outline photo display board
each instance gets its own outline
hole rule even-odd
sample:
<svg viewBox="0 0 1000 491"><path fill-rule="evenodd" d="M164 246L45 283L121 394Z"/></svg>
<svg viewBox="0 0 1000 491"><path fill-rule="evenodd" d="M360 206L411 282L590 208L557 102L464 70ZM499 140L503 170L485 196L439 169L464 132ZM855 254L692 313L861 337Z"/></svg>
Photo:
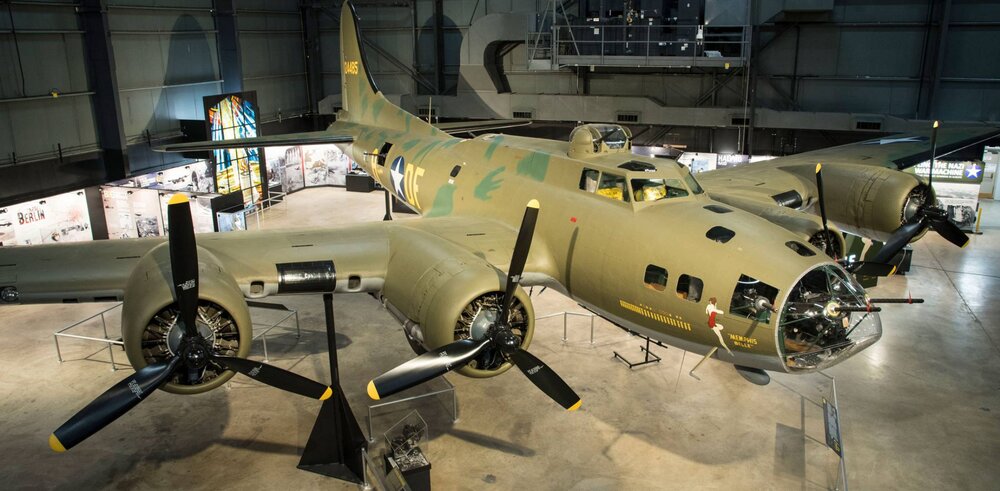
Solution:
<svg viewBox="0 0 1000 491"><path fill-rule="evenodd" d="M0 246L16 245L28 245L65 242L87 241L94 239L84 190L80 190L0 208Z"/></svg>
<svg viewBox="0 0 1000 491"><path fill-rule="evenodd" d="M123 187L101 186L102 201L110 239L120 239L162 236L164 232L159 201L159 192L152 189L129 188Z"/></svg>
<svg viewBox="0 0 1000 491"><path fill-rule="evenodd" d="M346 186L346 175L355 167L349 156L334 144L320 145L277 147L270 148L266 156L267 170L269 176L281 183L283 190L289 193L308 187L327 186Z"/></svg>
<svg viewBox="0 0 1000 491"><path fill-rule="evenodd" d="M198 160L191 163L151 173L141 175L109 183L110 186L131 187L204 193L215 193L215 184L210 163L205 160Z"/></svg>
<svg viewBox="0 0 1000 491"><path fill-rule="evenodd" d="M264 178L261 168L262 150L258 148L236 148L212 151L212 163L214 168L216 191L221 194L242 193L244 206L251 207L267 198L266 190L262 185ZM258 137L258 110L255 91L209 96L204 97L207 129L212 141Z"/></svg>

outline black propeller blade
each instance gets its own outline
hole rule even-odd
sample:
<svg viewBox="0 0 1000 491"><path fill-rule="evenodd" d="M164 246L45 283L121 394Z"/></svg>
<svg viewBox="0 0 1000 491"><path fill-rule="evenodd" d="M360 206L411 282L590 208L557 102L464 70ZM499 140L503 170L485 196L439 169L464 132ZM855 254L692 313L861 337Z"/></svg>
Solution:
<svg viewBox="0 0 1000 491"><path fill-rule="evenodd" d="M369 396L375 400L399 392L444 374L454 369L460 368L472 360L492 341L489 337L482 340L464 339L449 344L423 354L400 365L370 381L367 390Z"/></svg>
<svg viewBox="0 0 1000 491"><path fill-rule="evenodd" d="M325 400L333 395L330 387L277 367L245 359L215 355L211 343L199 334L196 324L198 312L198 268L197 249L188 198L179 192L168 203L170 233L168 238L172 279L179 311L178 322L183 326L184 334L176 353L169 361L147 365L109 389L53 432L49 439L50 447L57 452L68 450L103 428L133 408L151 393L165 384L179 372L197 378L207 364L213 362L246 375L270 386L315 399Z"/></svg>
<svg viewBox="0 0 1000 491"><path fill-rule="evenodd" d="M539 202L533 199L527 205L515 245L507 277L507 282L497 321L487 331L482 340L463 339L428 352L398 366L372 380L368 385L367 392L372 399L377 400L414 386L464 366L473 360L486 348L496 349L504 358L515 365L542 391L568 410L577 410L581 404L580 398L551 368L520 347L521 339L514 334L509 325L510 310L528 257L539 209Z"/></svg>
<svg viewBox="0 0 1000 491"><path fill-rule="evenodd" d="M50 447L57 452L63 452L73 447L103 428L127 412L170 379L181 359L175 356L170 361L148 365L113 386L54 431L49 438Z"/></svg>
<svg viewBox="0 0 1000 491"><path fill-rule="evenodd" d="M325 400L332 396L332 389L325 385L289 371L271 365L242 358L218 356L213 356L212 360L231 370L238 372L270 386L307 397L320 400Z"/></svg>
<svg viewBox="0 0 1000 491"><path fill-rule="evenodd" d="M929 194L926 202L922 204L912 219L908 222L901 225L892 235L872 261L882 263L888 263L915 237L929 227L950 242L960 247L965 247L969 242L969 237L954 224L948 220L947 211L933 204L933 171L936 154L936 141L939 122L934 121L931 136L931 154L928 181Z"/></svg>
<svg viewBox="0 0 1000 491"><path fill-rule="evenodd" d="M567 410L577 410L582 403L578 395L549 367L539 359L525 350L519 349L512 354L511 359L527 378L546 394Z"/></svg>
<svg viewBox="0 0 1000 491"><path fill-rule="evenodd" d="M818 201L825 240L828 241L830 235L828 227L826 210L825 205L823 180L822 177L822 163L817 163L815 170L815 174L818 196Z"/></svg>
<svg viewBox="0 0 1000 491"><path fill-rule="evenodd" d="M198 297L198 258L189 200L187 196L181 193L176 193L170 200L168 204L169 247L171 270L175 294L180 312L179 320L183 323L183 327L187 336L198 336L196 324Z"/></svg>
<svg viewBox="0 0 1000 491"><path fill-rule="evenodd" d="M508 272L506 288L501 311L500 319L507 320L509 311L514 298L514 293L520 282L532 240L539 210L539 202L533 198L527 205L519 231Z"/></svg>

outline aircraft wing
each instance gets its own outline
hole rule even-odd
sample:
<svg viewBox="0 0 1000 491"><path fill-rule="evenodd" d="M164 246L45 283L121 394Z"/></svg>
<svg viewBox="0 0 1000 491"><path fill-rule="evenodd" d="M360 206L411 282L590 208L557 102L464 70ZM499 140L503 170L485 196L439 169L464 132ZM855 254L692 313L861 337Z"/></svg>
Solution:
<svg viewBox="0 0 1000 491"><path fill-rule="evenodd" d="M395 259L421 267L433 267L432 258L422 256L420 251L438 249L445 240L505 272L512 255L517 232L504 224L490 220L456 217L435 218L366 223L322 229L303 229L197 234L202 271L221 270L232 276L239 288L249 297L255 281L263 283L263 290L255 291L254 298L281 293L307 293L283 283L280 271L283 265L332 260L336 269L337 291L379 291L384 283L391 261ZM67 303L121 300L125 295L126 284L140 260L155 248L166 243L164 238L148 238L5 247L0 248L0 288L13 287L17 289L20 303ZM543 271L548 261L543 246L541 242L532 248L526 272ZM349 288L347 278L360 277L361 285Z"/></svg>
<svg viewBox="0 0 1000 491"><path fill-rule="evenodd" d="M917 189L923 182L914 175L898 171L930 159L930 131L885 137L783 157L747 165L705 172L698 175L698 180L714 199L765 217L791 230L809 236L816 234L819 213L816 174L817 164L822 164L826 205L831 221L844 231L885 242L900 225L900 217L908 213L910 203L923 198ZM940 128L937 138L937 157L944 156L1000 135L1000 128Z"/></svg>
<svg viewBox="0 0 1000 491"><path fill-rule="evenodd" d="M295 133L215 141L191 142L170 144L154 147L154 151L163 152L188 152L218 150L236 148L250 148L322 144L347 143L353 142L354 136L336 134L324 131Z"/></svg>
<svg viewBox="0 0 1000 491"><path fill-rule="evenodd" d="M822 163L824 167L847 165L871 166L898 169L911 167L930 158L930 131L894 135L787 156L752 164L705 172L698 175L699 180L710 194L750 200L774 205L782 193L798 192L802 199L802 204L808 204L815 199L814 169L817 163ZM938 133L937 157L945 156L1000 135L1000 128L988 127L973 128L941 128Z"/></svg>
<svg viewBox="0 0 1000 491"><path fill-rule="evenodd" d="M476 131L488 131L529 125L533 122L529 120L511 119L496 119L492 120L464 121L440 123L434 125L435 127L452 135Z"/></svg>
<svg viewBox="0 0 1000 491"><path fill-rule="evenodd" d="M765 162L769 167L781 167L802 163L814 165L818 162L827 163L844 163L874 165L903 169L913 166L930 159L930 130L917 132L897 134L859 142L816 150L770 160ZM1000 135L1000 128L992 127L977 127L975 128L940 128L937 137L937 157L943 157L958 151Z"/></svg>

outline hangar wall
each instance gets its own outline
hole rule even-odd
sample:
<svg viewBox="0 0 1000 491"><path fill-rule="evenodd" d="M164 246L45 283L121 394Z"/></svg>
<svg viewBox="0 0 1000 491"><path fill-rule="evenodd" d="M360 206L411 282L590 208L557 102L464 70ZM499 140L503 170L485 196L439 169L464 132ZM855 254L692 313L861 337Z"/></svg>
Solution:
<svg viewBox="0 0 1000 491"><path fill-rule="evenodd" d="M947 121L999 121L1000 112L1000 0L704 0L706 23L733 25L744 19L749 55L734 67L627 68L619 66L529 68L529 42L550 2L538 0L426 0L404 1L357 1L375 75L381 88L413 112L426 111L429 100L439 118L510 117L529 108L532 119L564 122L617 120L622 112L631 113L646 143L680 143L699 150L788 153L910 127L933 116ZM0 63L9 68L0 72L0 204L100 182L112 175L153 170L181 162L180 156L150 153L149 145L182 137L178 120L202 118L201 97L236 87L257 91L263 122L295 129L319 126L318 100L339 93L338 29L340 1L252 0L16 0L0 4ZM100 58L88 41L88 31L101 27L102 17L111 45L113 76L102 80ZM610 0L561 1L567 15L556 23L580 23L596 5L618 5ZM499 40L507 43L497 54L510 90L499 93L488 70L490 53L486 48ZM637 8L654 8L671 2L632 1Z"/></svg>

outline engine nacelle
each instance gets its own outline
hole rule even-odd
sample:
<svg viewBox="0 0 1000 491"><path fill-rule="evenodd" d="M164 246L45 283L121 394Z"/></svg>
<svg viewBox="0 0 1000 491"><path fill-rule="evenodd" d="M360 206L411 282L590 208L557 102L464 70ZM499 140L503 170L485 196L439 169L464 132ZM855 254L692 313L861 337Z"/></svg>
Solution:
<svg viewBox="0 0 1000 491"><path fill-rule="evenodd" d="M178 312L174 297L171 275L168 243L163 243L149 251L135 266L124 290L122 333L125 350L131 364L137 369L172 357L183 332L176 324ZM249 354L252 338L252 325L248 307L241 291L233 277L222 269L218 260L208 251L199 247L199 315L196 323L199 333L211 342L215 353L220 355L244 357ZM209 364L198 383L190 384L178 377L162 387L165 391L182 394L200 393L216 388L230 379L235 373Z"/></svg>
<svg viewBox="0 0 1000 491"><path fill-rule="evenodd" d="M849 164L831 165L824 164L823 169L828 218L838 223L844 231L883 242L907 219L913 216L921 204L934 202L926 186L917 176L882 167Z"/></svg>
<svg viewBox="0 0 1000 491"><path fill-rule="evenodd" d="M389 264L382 296L389 309L404 325L404 331L414 351L431 350L464 338L480 339L497 318L507 276L485 261L451 242L420 231L406 230L392 240L406 241L397 246ZM534 313L528 294L520 287L516 290L510 320L512 330L521 340L521 346L525 348L529 345L534 331ZM488 349L471 363L456 371L469 377L488 377L498 375L511 367L495 350Z"/></svg>

